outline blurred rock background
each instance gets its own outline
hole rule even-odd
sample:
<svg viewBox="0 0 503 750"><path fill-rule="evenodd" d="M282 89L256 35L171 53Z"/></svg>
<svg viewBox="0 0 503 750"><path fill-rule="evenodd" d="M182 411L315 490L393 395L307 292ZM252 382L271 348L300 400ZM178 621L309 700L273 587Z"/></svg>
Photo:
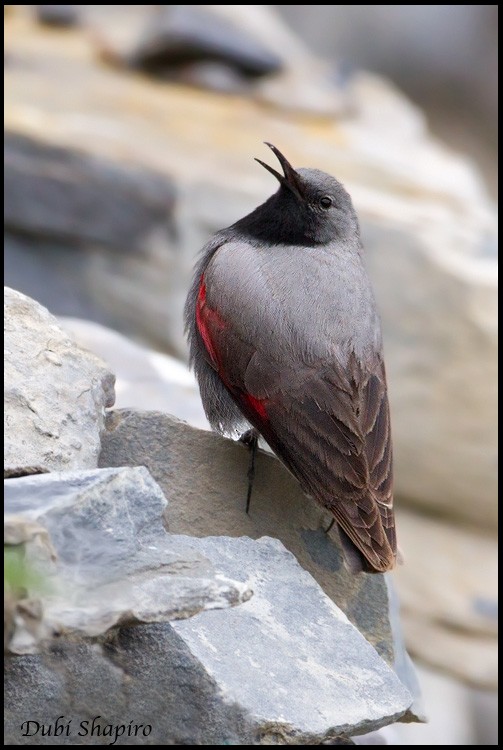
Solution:
<svg viewBox="0 0 503 750"><path fill-rule="evenodd" d="M348 187L360 216L368 260L382 314L394 431L399 536L406 563L394 576L399 591L407 648L418 664L430 725L390 726L388 744L496 744L496 227L493 200L496 195L496 6L6 6L5 79L5 199L6 283L46 305L82 344L108 361L117 376L117 406L169 411L199 427L207 427L193 379L187 371L181 312L195 255L211 233L237 219L267 197L275 186L251 158L263 155L262 140L275 142L296 165L319 167L338 176Z"/></svg>
<svg viewBox="0 0 503 750"><path fill-rule="evenodd" d="M497 196L497 69L498 5L276 5L277 10L310 46L321 54L339 62L346 71L363 68L388 76L426 113L431 131L457 150L472 158L483 173L487 187L493 196Z"/></svg>

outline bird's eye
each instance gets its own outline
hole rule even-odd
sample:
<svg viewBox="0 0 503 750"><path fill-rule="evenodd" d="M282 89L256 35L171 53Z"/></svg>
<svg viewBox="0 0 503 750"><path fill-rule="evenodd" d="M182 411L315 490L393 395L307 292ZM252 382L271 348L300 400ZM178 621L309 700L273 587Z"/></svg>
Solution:
<svg viewBox="0 0 503 750"><path fill-rule="evenodd" d="M323 196L320 200L320 204L322 208L327 209L332 205L332 200L330 196Z"/></svg>

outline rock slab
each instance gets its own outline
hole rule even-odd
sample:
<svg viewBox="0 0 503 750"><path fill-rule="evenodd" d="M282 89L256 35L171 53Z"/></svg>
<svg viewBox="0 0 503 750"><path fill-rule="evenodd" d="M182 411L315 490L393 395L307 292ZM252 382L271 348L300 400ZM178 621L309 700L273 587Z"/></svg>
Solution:
<svg viewBox="0 0 503 750"><path fill-rule="evenodd" d="M375 730L401 717L412 702L411 695L374 649L278 540L222 537L197 538L165 533L162 522L167 501L145 467L119 467L77 472L59 472L6 480L6 541L15 549L23 544L25 562L39 577L13 612L14 631L9 650L25 654L6 658L6 736L10 744L31 744L33 736L22 736L21 727L26 720L54 723L58 715L74 720L74 729L59 736L37 736L37 744L102 744L111 726L127 726L130 720L151 728L140 744L319 744L327 739ZM197 615L194 629L172 627L166 620ZM96 716L98 729L92 736L76 734L87 720L91 727ZM223 609L237 603L242 611L238 618L225 617ZM137 737L121 737L121 744L137 744ZM44 654L32 653L43 644Z"/></svg>
<svg viewBox="0 0 503 750"><path fill-rule="evenodd" d="M58 322L44 307L17 291L5 287L4 298L5 360L4 375L4 427L5 431L4 468L6 476L11 476L69 469L89 469L97 466L105 408L114 404L114 376L96 356L82 349L63 331Z"/></svg>
<svg viewBox="0 0 503 750"><path fill-rule="evenodd" d="M183 538L172 537L173 549L202 553L220 576L233 575L245 588L254 587L254 597L237 608L196 614L192 630L164 623L120 629L99 644L75 639L61 639L48 653L7 659L6 672L6 737L10 744L31 744L33 739L21 737L20 726L28 715L32 718L65 716L76 720L70 736L37 737L37 744L103 744L103 737L97 734L80 739L76 736L81 721L100 717L99 726L133 723L150 724L151 734L139 744L319 744L334 737L375 729L400 717L413 699L396 676L279 541L270 539ZM138 744L138 738L123 736L119 744ZM231 611L242 612L238 618L226 617Z"/></svg>
<svg viewBox="0 0 503 750"><path fill-rule="evenodd" d="M223 574L240 580L255 591L252 599L233 613L208 613L189 622L173 624L173 629L182 639L210 677L216 681L225 700L247 708L251 720L260 730L262 744L312 743L326 734L338 735L370 731L398 719L411 704L412 698L395 674L378 656L376 652L308 574L278 540L263 538L256 541L246 538L224 540L212 537L193 541Z"/></svg>
<svg viewBox="0 0 503 750"><path fill-rule="evenodd" d="M247 600L252 594L246 587L216 574L210 562L191 545L184 549L183 542L166 533L161 520L166 502L161 490L144 467L62 472L10 479L5 482L6 513L5 517L6 539L11 546L24 542L24 565L36 574L36 579L25 585L24 599L39 603L39 625L33 633L26 629L26 617L13 635L9 648L13 653L28 653L38 651L42 642L61 634L100 636L114 627L188 617L205 609L231 606Z"/></svg>

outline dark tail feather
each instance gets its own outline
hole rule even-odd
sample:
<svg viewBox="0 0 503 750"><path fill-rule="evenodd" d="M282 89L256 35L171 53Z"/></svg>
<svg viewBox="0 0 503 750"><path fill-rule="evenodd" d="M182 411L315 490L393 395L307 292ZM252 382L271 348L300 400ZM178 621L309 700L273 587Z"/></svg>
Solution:
<svg viewBox="0 0 503 750"><path fill-rule="evenodd" d="M380 572L373 568L363 554L355 545L343 529L337 524L339 534L345 562L347 569L353 574L357 574L362 572L371 573L376 573Z"/></svg>

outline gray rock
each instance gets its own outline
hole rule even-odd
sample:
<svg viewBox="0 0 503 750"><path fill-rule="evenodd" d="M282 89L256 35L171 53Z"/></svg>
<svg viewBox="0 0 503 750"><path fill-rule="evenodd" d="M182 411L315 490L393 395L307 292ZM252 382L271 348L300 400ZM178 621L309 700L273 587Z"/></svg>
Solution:
<svg viewBox="0 0 503 750"><path fill-rule="evenodd" d="M45 306L49 306L54 315L62 314L93 320L120 328L120 320L112 312L108 313L103 309L103 297L96 298L92 286L87 281L89 274L89 258L85 252L81 252L53 241L7 233L4 237L4 262L9 286L38 301Z"/></svg>
<svg viewBox="0 0 503 750"><path fill-rule="evenodd" d="M114 376L96 356L81 349L63 331L54 317L42 306L19 292L6 288L4 295L5 358L4 405L5 444L4 451L4 467L7 476L75 468L96 468L104 419L104 409L114 404Z"/></svg>
<svg viewBox="0 0 503 750"><path fill-rule="evenodd" d="M312 744L329 733L337 735L370 731L397 719L411 703L411 696L392 671L380 660L375 651L324 593L309 574L301 569L294 557L278 540L263 538L255 542L246 538L225 540L217 537L194 540L195 549L201 549L222 574L238 579L255 591L252 599L234 612L210 613L172 626L220 689L227 700L247 709L250 719L260 729L263 744L302 742ZM221 642L226 644L225 651L220 648Z"/></svg>
<svg viewBox="0 0 503 750"><path fill-rule="evenodd" d="M69 27L77 25L79 18L78 6L72 5L35 5L35 11L37 20L42 24L51 26L64 27Z"/></svg>
<svg viewBox="0 0 503 750"><path fill-rule="evenodd" d="M175 199L175 188L169 178L156 172L118 164L105 158L90 156L30 139L18 134L7 132L4 140L6 192L4 211L4 224L7 230L35 236L40 240L47 239L72 246L103 245L124 253L128 251L140 252L146 236L155 230L167 234L171 231L170 218Z"/></svg>
<svg viewBox="0 0 503 750"><path fill-rule="evenodd" d="M6 540L11 544L25 543L24 562L28 570L36 572L36 580L25 585L25 598L39 600L43 614L36 633L27 633L24 625L13 637L9 650L18 653L27 653L39 649L40 641L61 633L97 636L115 626L188 617L205 609L231 606L247 599L252 594L246 587L215 574L213 567L191 544L184 549L184 541L167 534L163 528L162 517L167 501L145 467L48 474L7 480L5 484L6 516Z"/></svg>
<svg viewBox="0 0 503 750"><path fill-rule="evenodd" d="M6 276L10 285L35 298L58 314L86 317L138 335L153 342L164 342L164 330L171 330L177 325L179 310L159 301L161 296L166 300L175 293L182 294L178 277L168 271L177 256L170 251L175 229L172 218L175 202L174 182L166 175L125 164L118 164L96 154L90 156L7 132L5 138L5 169L6 191L4 222L6 233ZM145 313L145 275L158 287L159 295L153 295L150 313ZM115 280L105 288L101 284L111 273ZM157 334L152 335L154 318ZM127 306L121 305L127 296Z"/></svg>
<svg viewBox="0 0 503 750"><path fill-rule="evenodd" d="M386 577L381 575L350 575L343 566L338 536L334 529L327 535L324 530L330 524L330 516L313 501L305 497L294 479L274 456L260 451L257 457L254 487L250 515L245 514L248 460L248 451L243 445L220 437L213 433L196 430L170 416L153 412L117 410L107 416L107 427L102 440L101 466L145 465L162 488L170 504L166 520L171 532L199 536L221 535L277 538L295 555L301 566L313 576L325 592L367 639L390 666L402 665L401 677L412 692L416 691L413 669L405 657L399 622L390 599ZM410 718L422 716L422 709L414 706Z"/></svg>
<svg viewBox="0 0 503 750"><path fill-rule="evenodd" d="M116 665L112 655L108 656L112 649L90 641L60 638L42 655L29 655L6 658L4 676L8 689L5 707L5 741L12 745L33 744L49 745L60 744L104 744L101 734L107 722L124 723L128 726L130 721L141 723L140 713L130 702L129 685L134 682L128 675L126 668ZM36 729L36 725L22 725L30 719L52 727L51 734L32 734ZM54 728L57 717L62 717L63 727L71 720L68 732L54 737ZM119 744L138 744L138 739L125 737ZM98 728L92 737L90 731L94 716L98 717L97 722ZM152 725L158 742L160 742L159 720ZM159 696L154 706L162 717L161 705L164 699ZM150 674L143 674L143 687L148 685ZM166 727L163 721L160 730L165 732ZM81 722L90 722L86 724L81 729ZM105 741L111 743L112 737ZM85 733L86 725L90 730Z"/></svg>
<svg viewBox="0 0 503 750"><path fill-rule="evenodd" d="M202 613L193 618L194 628L179 627L186 623L145 625L120 630L102 642L103 647L63 638L43 657L24 656L6 660L6 736L12 744L30 743L19 733L23 717L75 716L75 724L101 715L100 725L151 724L151 734L140 744L318 744L341 733L359 732L385 725L403 713L412 697L371 647L278 541L265 538L260 540L212 538L202 539L174 537L175 549L200 551L212 562L218 574L237 577L245 587L253 585L255 593L249 601L234 609ZM71 727L70 737L36 737L40 743L76 744L77 728ZM81 741L85 744L103 744L97 736ZM120 744L137 744L138 740L124 736ZM240 618L227 616L241 611Z"/></svg>
<svg viewBox="0 0 503 750"><path fill-rule="evenodd" d="M216 60L230 64L247 75L258 76L278 71L281 67L281 56L264 44L261 38L253 35L244 25L239 25L219 14L211 11L211 6L183 5L160 6L147 23L147 27L142 30L136 44L129 52L128 61L133 66L143 68L153 72L195 60Z"/></svg>

